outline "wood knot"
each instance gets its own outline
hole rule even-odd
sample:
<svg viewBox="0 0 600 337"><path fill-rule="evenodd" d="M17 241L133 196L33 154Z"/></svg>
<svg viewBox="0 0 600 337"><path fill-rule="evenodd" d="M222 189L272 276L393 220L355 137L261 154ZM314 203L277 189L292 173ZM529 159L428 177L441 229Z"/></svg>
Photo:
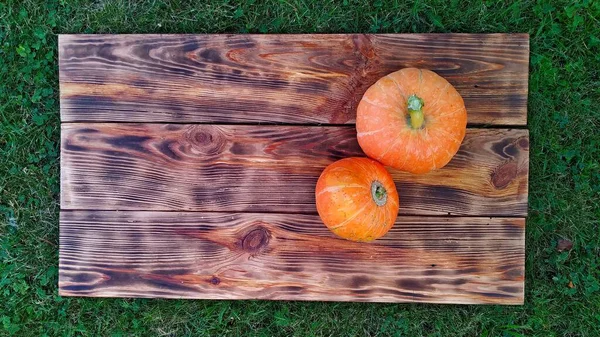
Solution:
<svg viewBox="0 0 600 337"><path fill-rule="evenodd" d="M217 126L203 125L197 125L189 128L185 134L186 139L192 147L192 151L204 155L213 155L221 153L224 149L227 141L225 134Z"/></svg>
<svg viewBox="0 0 600 337"><path fill-rule="evenodd" d="M525 150L529 150L529 139L527 138L520 138L517 143L519 147Z"/></svg>
<svg viewBox="0 0 600 337"><path fill-rule="evenodd" d="M260 251L264 249L268 245L270 237L270 233L265 227L259 227L252 230L245 235L242 240L242 247L244 251L251 253L255 253Z"/></svg>
<svg viewBox="0 0 600 337"><path fill-rule="evenodd" d="M503 164L496 169L491 175L491 181L493 185L496 189L502 189L509 185L511 181L512 181L516 178L518 170L517 163L513 161L508 162Z"/></svg>
<svg viewBox="0 0 600 337"><path fill-rule="evenodd" d="M375 51L373 47L372 43L368 36L364 34L357 34L352 36L352 41L355 47L360 54L366 59L373 59L375 56Z"/></svg>
<svg viewBox="0 0 600 337"><path fill-rule="evenodd" d="M212 143L213 139L212 135L208 133L197 133L198 134L195 134L194 139L198 145L208 145Z"/></svg>
<svg viewBox="0 0 600 337"><path fill-rule="evenodd" d="M209 281L212 285L216 285L220 284L221 281L219 277L215 276L213 276Z"/></svg>
<svg viewBox="0 0 600 337"><path fill-rule="evenodd" d="M506 159L512 159L518 157L519 153L519 149L518 140L513 138L505 138L500 141L496 142L492 145L492 150L497 154Z"/></svg>

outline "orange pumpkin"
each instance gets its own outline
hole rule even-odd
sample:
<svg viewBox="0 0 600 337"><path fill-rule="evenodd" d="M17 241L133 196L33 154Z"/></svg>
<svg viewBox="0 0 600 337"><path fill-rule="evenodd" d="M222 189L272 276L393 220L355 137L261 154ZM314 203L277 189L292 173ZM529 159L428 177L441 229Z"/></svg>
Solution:
<svg viewBox="0 0 600 337"><path fill-rule="evenodd" d="M390 74L380 79L366 91L358 106L356 123L358 142L366 154L384 164L400 170L415 173L424 173L444 167L457 152L465 136L467 121L467 114L462 97L448 81L430 70L413 68L406 68Z"/></svg>
<svg viewBox="0 0 600 337"><path fill-rule="evenodd" d="M319 215L325 224L332 232L341 237L349 240L366 242L374 240L386 234L395 222L399 208L399 197L393 179L387 170L379 163L371 159L354 157L340 160L329 165L322 173L317 183L316 190L316 204Z"/></svg>

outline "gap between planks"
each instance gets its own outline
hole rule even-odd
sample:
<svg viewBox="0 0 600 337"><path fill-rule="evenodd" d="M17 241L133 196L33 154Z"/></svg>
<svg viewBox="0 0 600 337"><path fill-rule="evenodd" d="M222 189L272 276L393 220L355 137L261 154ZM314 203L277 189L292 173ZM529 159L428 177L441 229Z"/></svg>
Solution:
<svg viewBox="0 0 600 337"><path fill-rule="evenodd" d="M438 218L474 218L483 219L487 218L492 219L496 218L511 219L527 219L527 216L519 215L490 214L480 215L441 214L429 214L425 215L406 213L397 216L402 217L415 217ZM284 212L270 211L266 210L258 212L246 211L221 211L181 210L159 210L163 213L196 213L219 214L230 214L234 213L241 214L283 214L292 216L297 215L318 215L318 213ZM71 212L82 212L97 211L97 209L91 208L60 208L60 211ZM136 212L158 212L155 210L145 210L141 209L137 210L120 209L117 208L113 209L102 209L102 211L127 212L135 211Z"/></svg>
<svg viewBox="0 0 600 337"><path fill-rule="evenodd" d="M257 123L257 122L252 123L234 122L220 122L216 123L210 122L147 122L125 121L114 121L100 122L92 120L82 120L78 121L64 121L60 124L74 125L81 124L94 124L98 123L109 124L137 124L160 125L174 124L175 125L213 125L220 126L218 125L229 126L279 126L284 127L288 126L309 127L343 127L356 128L355 124L311 123L304 123L300 124L294 123L264 122ZM467 129L507 129L528 130L528 125L478 124L468 124Z"/></svg>

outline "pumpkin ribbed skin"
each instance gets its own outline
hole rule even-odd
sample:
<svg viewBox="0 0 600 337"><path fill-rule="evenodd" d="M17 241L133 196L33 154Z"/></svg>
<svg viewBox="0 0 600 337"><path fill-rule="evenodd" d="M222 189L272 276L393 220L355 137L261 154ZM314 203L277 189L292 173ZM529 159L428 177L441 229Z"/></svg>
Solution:
<svg viewBox="0 0 600 337"><path fill-rule="evenodd" d="M341 237L349 240L366 242L374 240L386 234L395 222L399 208L399 197L393 179L387 170L379 163L371 159L354 157L340 160L328 166L322 173L317 183L316 190L316 204L319 215L325 224L332 232Z"/></svg>
<svg viewBox="0 0 600 337"><path fill-rule="evenodd" d="M463 99L453 86L443 78L430 70L413 68L406 68L390 74L380 79L366 91L358 107L356 124L358 141L365 154L383 164L404 171L415 173L425 173L445 166L457 152L465 136L467 121L467 114ZM409 102L413 97L418 97L422 106L419 111L422 122L418 128L413 127L416 120L411 121L414 117L409 109ZM416 99L414 103L420 103Z"/></svg>

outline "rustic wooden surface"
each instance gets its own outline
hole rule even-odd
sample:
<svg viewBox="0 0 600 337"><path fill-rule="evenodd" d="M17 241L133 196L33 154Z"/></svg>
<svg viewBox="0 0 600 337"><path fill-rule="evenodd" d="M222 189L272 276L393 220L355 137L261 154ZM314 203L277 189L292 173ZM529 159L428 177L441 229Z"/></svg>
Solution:
<svg viewBox="0 0 600 337"><path fill-rule="evenodd" d="M383 75L405 67L419 67L431 69L448 79L464 97L470 124L511 125L525 125L528 85L529 38L527 34L441 34L339 35L59 35L60 91L62 121L190 122L265 123L353 123L357 104L367 88Z"/></svg>
<svg viewBox="0 0 600 337"><path fill-rule="evenodd" d="M61 296L103 296L189 298L218 299L270 299L355 301L522 304L523 300L524 254L524 218L400 217L388 235L370 244L352 242L334 237L314 215L297 215L238 213L199 213L119 211L62 211L60 233L61 246L59 284Z"/></svg>
<svg viewBox="0 0 600 337"><path fill-rule="evenodd" d="M78 123L62 125L62 172L61 205L62 209L139 210L244 211L316 214L314 192L317 179L327 165L341 158L364 155L357 143L354 127L260 126L222 125ZM469 129L460 151L445 168L426 175L417 175L391 170L400 194L400 214L522 216L527 215L529 141L527 129Z"/></svg>
<svg viewBox="0 0 600 337"><path fill-rule="evenodd" d="M526 120L529 38L526 34L446 34L338 35L60 35L59 49L61 120L61 199L59 293L65 296L198 298L207 299L250 299L521 304L524 297L524 236L527 211L529 142ZM356 140L355 109L364 91L381 76L407 66L430 68L448 79L464 97L471 127L458 154L446 168L423 176L391 171L400 193L400 216L389 234L371 244L344 241L331 234L316 215L314 190L317 178L327 164L345 157L363 155Z"/></svg>

